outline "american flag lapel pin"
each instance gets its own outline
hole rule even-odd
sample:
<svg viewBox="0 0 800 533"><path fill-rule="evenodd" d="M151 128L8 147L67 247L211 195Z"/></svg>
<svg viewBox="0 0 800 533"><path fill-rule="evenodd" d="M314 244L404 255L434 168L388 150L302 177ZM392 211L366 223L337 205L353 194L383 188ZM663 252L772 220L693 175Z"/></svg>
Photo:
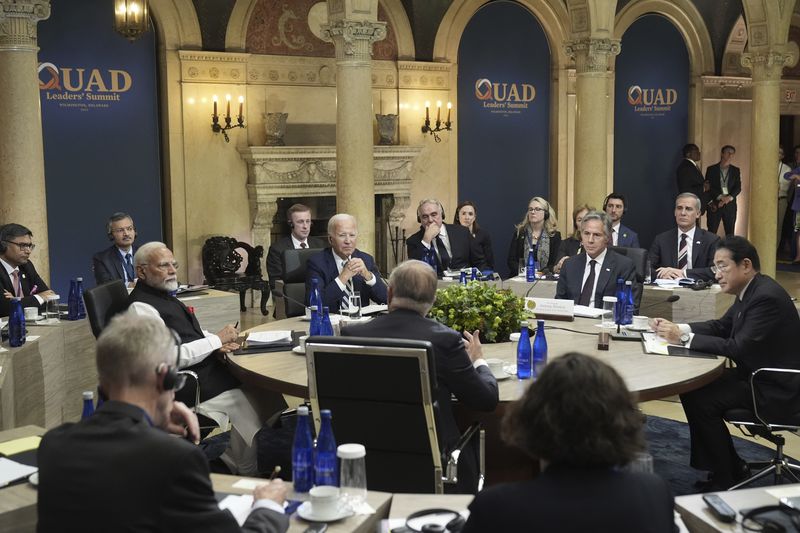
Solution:
<svg viewBox="0 0 800 533"><path fill-rule="evenodd" d="M606 269L607 272L610 272L610 268L608 266Z"/></svg>

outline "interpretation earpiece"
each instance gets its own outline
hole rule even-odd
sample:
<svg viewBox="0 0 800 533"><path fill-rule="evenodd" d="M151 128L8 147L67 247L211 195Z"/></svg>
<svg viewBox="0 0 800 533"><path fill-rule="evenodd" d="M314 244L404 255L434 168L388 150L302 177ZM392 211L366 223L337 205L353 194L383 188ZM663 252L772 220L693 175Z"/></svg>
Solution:
<svg viewBox="0 0 800 533"><path fill-rule="evenodd" d="M159 374L166 369L163 378L162 383L162 387L164 391L175 390L178 379L178 373L177 369L169 365L163 363L158 366L157 371L158 375Z"/></svg>

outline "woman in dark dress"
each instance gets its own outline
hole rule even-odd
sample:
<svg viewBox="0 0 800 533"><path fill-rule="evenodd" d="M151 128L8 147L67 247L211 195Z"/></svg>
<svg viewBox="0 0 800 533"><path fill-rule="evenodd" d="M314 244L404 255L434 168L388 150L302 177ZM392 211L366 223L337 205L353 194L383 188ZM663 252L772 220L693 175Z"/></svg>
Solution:
<svg viewBox="0 0 800 533"><path fill-rule="evenodd" d="M516 225L514 234L511 241L507 262L511 278L519 273L520 260L526 260L529 249L534 249L540 270L546 273L552 272L557 260L558 252L561 240L561 233L556 230L557 224L556 215L548 201L540 197L533 197L529 202L527 211L520 223Z"/></svg>
<svg viewBox="0 0 800 533"><path fill-rule="evenodd" d="M539 378L531 384L521 399L508 407L501 426L501 435L505 441L539 462L541 473L533 480L494 485L479 493L469 506L471 514L461 533L525 531L571 533L575 532L610 533L626 532L649 533L671 533L675 530L673 508L674 500L667 482L655 474L631 471L625 468L645 447L643 428L644 417L638 410L636 401L617 371L597 358L573 352L554 359L546 365Z"/></svg>
<svg viewBox="0 0 800 533"><path fill-rule="evenodd" d="M467 228L472 236L480 247L482 251L488 266L491 270L495 269L493 253L491 241L489 233L478 225L476 218L477 211L474 203L470 201L464 201L457 206L454 218L453 224L459 224Z"/></svg>
<svg viewBox="0 0 800 533"><path fill-rule="evenodd" d="M572 235L566 239L562 240L558 253L557 263L554 268L554 272L559 272L563 263L568 257L582 253L580 230L580 224L584 216L591 211L596 211L593 207L584 204L575 207L573 211L573 221L574 231Z"/></svg>

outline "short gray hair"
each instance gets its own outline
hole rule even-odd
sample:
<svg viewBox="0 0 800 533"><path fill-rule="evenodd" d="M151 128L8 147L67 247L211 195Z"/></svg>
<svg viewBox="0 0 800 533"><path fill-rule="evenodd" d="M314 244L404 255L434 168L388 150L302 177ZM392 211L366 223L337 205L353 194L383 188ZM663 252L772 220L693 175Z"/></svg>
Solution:
<svg viewBox="0 0 800 533"><path fill-rule="evenodd" d="M143 385L162 363L176 364L178 349L175 339L170 331L159 318L151 316L141 316L132 311L126 311L114 317L98 338L96 346L96 363L101 386L124 387Z"/></svg>
<svg viewBox="0 0 800 533"><path fill-rule="evenodd" d="M582 233L584 227L587 221L592 220L599 220L602 224L605 235L610 243L612 242L612 226L611 222L609 218L605 212L595 211L591 211L584 215L582 220L580 229Z"/></svg>
<svg viewBox="0 0 800 533"><path fill-rule="evenodd" d="M328 224L327 231L328 235L333 235L336 225L342 222L348 221L352 221L356 229L356 234L358 230L356 219L352 215L345 213L338 213L333 216L329 219Z"/></svg>
<svg viewBox="0 0 800 533"><path fill-rule="evenodd" d="M701 201L699 197L693 193L689 192L685 192L680 194L676 197L675 204L677 208L677 203L679 199L686 198L690 198L694 200L696 204L696 209L698 213L702 210Z"/></svg>
<svg viewBox="0 0 800 533"><path fill-rule="evenodd" d="M427 314L435 301L438 280L436 273L428 264L418 260L408 260L399 264L392 272L389 279L389 286L392 291L392 305L397 307L414 311L423 316Z"/></svg>
<svg viewBox="0 0 800 533"><path fill-rule="evenodd" d="M169 249L165 243L156 241L152 241L147 243L146 243L139 247L134 256L134 261L135 265L144 265L148 263L153 253L162 249Z"/></svg>
<svg viewBox="0 0 800 533"><path fill-rule="evenodd" d="M130 219L133 226L133 220L131 216L127 213L123 212L116 212L111 215L107 221L106 227L108 235L112 235L112 223L120 221L126 219Z"/></svg>
<svg viewBox="0 0 800 533"><path fill-rule="evenodd" d="M438 206L440 214L444 219L444 209L442 203L438 199L434 198L427 198L420 201L417 208L417 216L421 218L421 211L423 206L427 204L434 204Z"/></svg>

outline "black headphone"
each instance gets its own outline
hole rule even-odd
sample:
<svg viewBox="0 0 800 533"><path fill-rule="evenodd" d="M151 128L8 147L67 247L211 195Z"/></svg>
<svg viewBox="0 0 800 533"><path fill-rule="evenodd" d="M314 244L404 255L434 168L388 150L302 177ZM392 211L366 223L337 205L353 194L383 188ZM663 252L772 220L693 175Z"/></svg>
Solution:
<svg viewBox="0 0 800 533"><path fill-rule="evenodd" d="M620 199L623 203L623 215L626 213L627 209L627 203L624 197L620 198L619 197L623 195L621 195L613 192L606 196L604 200L603 205L603 211L605 212L607 208L607 204L609 200L613 195L615 199Z"/></svg>
<svg viewBox="0 0 800 533"><path fill-rule="evenodd" d="M185 383L186 377L185 375L179 374L178 369L180 361L180 353L181 339L175 330L169 329L172 335L176 345L176 362L174 366L163 363L159 364L156 368L156 373L159 375L166 364L166 372L163 378L162 386L165 391L173 390L177 391L181 389Z"/></svg>
<svg viewBox="0 0 800 533"><path fill-rule="evenodd" d="M760 517L757 515L778 511L788 516L796 530L800 525L800 512L782 505L769 505L754 508L743 514L741 522L743 529L750 531L754 529L744 524L749 520L760 526L759 530L763 533L784 533L787 531L785 526L775 519L768 516Z"/></svg>
<svg viewBox="0 0 800 533"><path fill-rule="evenodd" d="M444 224L445 218L445 213L442 203L435 199L435 202L439 207L442 219L442 223ZM426 203L435 203L428 200L423 200L419 205L417 211L417 222L421 224L421 218L419 213L419 209Z"/></svg>
<svg viewBox="0 0 800 533"><path fill-rule="evenodd" d="M543 198L539 197L535 197L530 201L535 201L543 205L544 210L544 214L543 221L549 220L550 216L550 211L551 207L549 203ZM528 206L531 203L529 202Z"/></svg>
<svg viewBox="0 0 800 533"><path fill-rule="evenodd" d="M449 509L437 508L431 509L424 509L413 513L408 516L406 520L405 528L410 531L414 532L429 533L446 533L444 532L457 533L463 529L466 521L460 513ZM453 517L444 527L434 523L428 524L423 524L419 530L411 526L409 521L430 515L452 515Z"/></svg>

